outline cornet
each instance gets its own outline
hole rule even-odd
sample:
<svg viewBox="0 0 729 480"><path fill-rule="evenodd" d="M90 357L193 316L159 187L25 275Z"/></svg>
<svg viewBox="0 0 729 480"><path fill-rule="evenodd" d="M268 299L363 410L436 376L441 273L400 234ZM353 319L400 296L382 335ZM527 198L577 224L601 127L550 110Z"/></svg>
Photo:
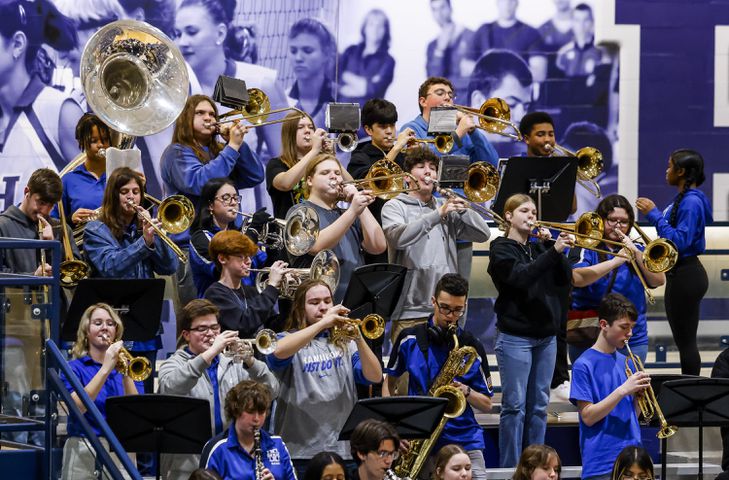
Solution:
<svg viewBox="0 0 729 480"><path fill-rule="evenodd" d="M262 354L267 355L272 353L276 350L277 342L275 331L268 329L264 329L259 331L254 339L237 339L232 343L226 346L222 353L227 357L232 357L234 362L242 362L247 355L246 351L254 346Z"/></svg>

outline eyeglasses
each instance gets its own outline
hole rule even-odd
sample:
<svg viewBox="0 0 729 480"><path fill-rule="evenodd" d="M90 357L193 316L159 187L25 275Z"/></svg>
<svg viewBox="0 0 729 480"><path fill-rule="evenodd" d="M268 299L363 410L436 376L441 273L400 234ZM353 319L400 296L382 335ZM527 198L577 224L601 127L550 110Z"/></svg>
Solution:
<svg viewBox="0 0 729 480"><path fill-rule="evenodd" d="M629 220L616 219L613 219L607 218L604 222L612 227L614 227L619 225L628 226L630 222Z"/></svg>
<svg viewBox="0 0 729 480"><path fill-rule="evenodd" d="M381 451L376 451L372 453L374 453L381 459L383 459L387 457L391 457L393 461L396 461L399 457L399 451L387 451L383 450Z"/></svg>
<svg viewBox="0 0 729 480"><path fill-rule="evenodd" d="M234 203L238 203L241 199L240 195L234 194L225 194L221 196L217 196L214 198L225 204Z"/></svg>
<svg viewBox="0 0 729 480"><path fill-rule="evenodd" d="M454 309L447 306L441 306L437 301L435 302L438 308L440 313L447 316L449 315L453 315L457 317L460 317L464 315L465 311L466 310L462 308Z"/></svg>
<svg viewBox="0 0 729 480"><path fill-rule="evenodd" d="M189 331L193 331L202 334L208 333L206 332L210 331L216 333L220 332L221 328L222 327L218 324L213 324L215 325L201 325L194 328L190 328Z"/></svg>
<svg viewBox="0 0 729 480"><path fill-rule="evenodd" d="M435 91L428 93L428 95L436 95L440 97L446 97L446 96L453 100L457 99L456 98L456 94L452 90L448 90L444 89L440 88L442 89L433 90Z"/></svg>
<svg viewBox="0 0 729 480"><path fill-rule="evenodd" d="M635 475L633 474L627 473L620 476L620 480L653 480L652 476L648 474L639 474Z"/></svg>

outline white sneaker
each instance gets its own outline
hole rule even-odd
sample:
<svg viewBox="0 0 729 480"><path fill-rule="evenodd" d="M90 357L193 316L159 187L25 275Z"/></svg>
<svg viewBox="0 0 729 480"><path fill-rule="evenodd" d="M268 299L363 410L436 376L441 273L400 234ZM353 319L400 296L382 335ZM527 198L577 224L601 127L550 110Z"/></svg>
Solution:
<svg viewBox="0 0 729 480"><path fill-rule="evenodd" d="M565 381L565 382L550 390L550 402L560 402L569 403L569 399L571 386L569 381Z"/></svg>

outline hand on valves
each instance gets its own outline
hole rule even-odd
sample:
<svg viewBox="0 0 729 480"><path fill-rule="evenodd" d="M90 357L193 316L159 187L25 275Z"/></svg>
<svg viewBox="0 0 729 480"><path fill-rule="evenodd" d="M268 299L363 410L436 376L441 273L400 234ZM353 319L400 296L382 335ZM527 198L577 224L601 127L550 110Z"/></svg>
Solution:
<svg viewBox="0 0 729 480"><path fill-rule="evenodd" d="M469 206L467 202L463 199L455 196L450 196L439 208L441 218L445 219L450 212L454 211L460 213L465 212Z"/></svg>
<svg viewBox="0 0 729 480"><path fill-rule="evenodd" d="M279 288L287 270L288 265L285 261L278 260L271 265L268 280L268 284L276 288Z"/></svg>

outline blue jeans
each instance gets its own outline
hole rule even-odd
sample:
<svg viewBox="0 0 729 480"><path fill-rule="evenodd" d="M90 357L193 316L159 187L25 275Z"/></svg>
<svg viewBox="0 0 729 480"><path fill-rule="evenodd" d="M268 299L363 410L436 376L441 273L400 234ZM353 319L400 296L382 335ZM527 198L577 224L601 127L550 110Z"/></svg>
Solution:
<svg viewBox="0 0 729 480"><path fill-rule="evenodd" d="M543 444L546 432L550 385L554 369L556 354L556 337L537 338L521 337L498 332L496 337L495 350L502 386L502 401L499 431L500 464L502 468L516 467L523 448L532 444Z"/></svg>
<svg viewBox="0 0 729 480"><path fill-rule="evenodd" d="M634 355L635 355L645 364L647 356L648 350L648 344L641 345L631 346L630 347ZM570 362L573 366L578 357L589 348L582 348L570 345L568 347ZM627 356L627 348L622 349L618 350L622 354Z"/></svg>

